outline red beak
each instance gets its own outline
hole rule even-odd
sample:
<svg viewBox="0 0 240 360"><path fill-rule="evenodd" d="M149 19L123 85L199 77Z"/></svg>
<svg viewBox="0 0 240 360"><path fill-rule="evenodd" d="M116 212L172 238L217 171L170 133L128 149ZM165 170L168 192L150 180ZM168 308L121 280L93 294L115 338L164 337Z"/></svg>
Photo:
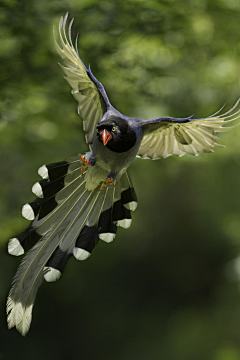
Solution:
<svg viewBox="0 0 240 360"><path fill-rule="evenodd" d="M104 146L107 144L112 137L111 133L109 133L105 128L102 133L102 134L101 138Z"/></svg>

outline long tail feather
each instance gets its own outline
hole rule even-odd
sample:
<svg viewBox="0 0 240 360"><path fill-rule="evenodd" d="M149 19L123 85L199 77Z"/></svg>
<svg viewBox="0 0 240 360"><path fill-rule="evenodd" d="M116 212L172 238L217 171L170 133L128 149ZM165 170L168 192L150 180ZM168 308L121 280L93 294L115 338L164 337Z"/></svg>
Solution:
<svg viewBox="0 0 240 360"><path fill-rule="evenodd" d="M10 239L8 247L9 253L13 255L20 255L25 251L31 249L23 260L14 278L7 302L8 325L9 329L15 326L24 337L29 329L32 316L32 310L37 291L44 278L48 283L59 279L68 260L72 255L79 260L85 260L91 255L92 251L100 239L106 242L110 242L114 239L118 226L129 227L131 223L131 210L135 210L137 202L136 195L129 176L126 172L115 184L100 191L100 185L90 192L85 186L86 182L85 175L81 173L81 163L78 156L67 161L42 166L38 172L44 179L34 185L33 190L39 197L33 202L24 207L23 215L34 221L18 237Z"/></svg>

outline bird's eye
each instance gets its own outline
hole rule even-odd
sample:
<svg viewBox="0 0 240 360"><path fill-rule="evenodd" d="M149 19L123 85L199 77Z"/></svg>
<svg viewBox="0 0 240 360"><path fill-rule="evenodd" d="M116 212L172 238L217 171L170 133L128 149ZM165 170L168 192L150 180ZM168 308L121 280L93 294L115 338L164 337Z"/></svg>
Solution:
<svg viewBox="0 0 240 360"><path fill-rule="evenodd" d="M116 131L116 127L112 127L112 130L113 132Z"/></svg>

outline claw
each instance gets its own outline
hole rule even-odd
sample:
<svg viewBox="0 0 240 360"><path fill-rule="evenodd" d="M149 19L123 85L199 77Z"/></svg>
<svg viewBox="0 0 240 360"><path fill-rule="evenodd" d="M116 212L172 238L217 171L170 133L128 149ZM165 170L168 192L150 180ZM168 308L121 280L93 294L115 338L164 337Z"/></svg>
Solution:
<svg viewBox="0 0 240 360"><path fill-rule="evenodd" d="M112 177L108 178L106 178L105 182L103 182L100 188L100 191L106 188L107 186L115 184L114 183L114 181Z"/></svg>
<svg viewBox="0 0 240 360"><path fill-rule="evenodd" d="M92 166L91 161L87 160L86 157L85 157L80 154L79 153L79 157L81 161L83 164L84 165L91 166L91 164Z"/></svg>
<svg viewBox="0 0 240 360"><path fill-rule="evenodd" d="M81 173L83 174L86 170L87 165L88 166L92 166L92 165L91 161L87 160L86 157L85 157L80 154L78 155L82 163Z"/></svg>

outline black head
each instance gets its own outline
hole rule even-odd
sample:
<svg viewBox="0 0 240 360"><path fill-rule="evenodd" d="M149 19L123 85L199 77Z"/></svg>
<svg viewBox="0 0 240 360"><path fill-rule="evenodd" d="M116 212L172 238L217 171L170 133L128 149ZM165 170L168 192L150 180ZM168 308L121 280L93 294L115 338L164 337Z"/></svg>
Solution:
<svg viewBox="0 0 240 360"><path fill-rule="evenodd" d="M97 136L100 142L101 142L109 149L113 151L118 153L125 152L129 150L133 147L136 142L136 132L132 129L127 120L120 118L114 117L110 117L97 125Z"/></svg>

